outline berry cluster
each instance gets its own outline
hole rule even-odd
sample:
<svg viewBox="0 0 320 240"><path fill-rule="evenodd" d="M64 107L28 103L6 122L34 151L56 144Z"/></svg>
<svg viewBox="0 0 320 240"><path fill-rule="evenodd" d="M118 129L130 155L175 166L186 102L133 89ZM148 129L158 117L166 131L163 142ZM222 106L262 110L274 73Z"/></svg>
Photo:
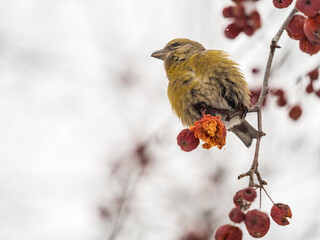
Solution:
<svg viewBox="0 0 320 240"><path fill-rule="evenodd" d="M255 32L255 31L261 27L261 20L259 12L255 10L251 12L248 12L245 7L245 2L254 2L254 0L234 0L232 1L236 3L234 5L226 7L223 10L223 16L226 18L230 18L233 22L227 26L224 32L227 38L233 39L237 37L240 33L240 32L244 32L247 36L252 36Z"/></svg>
<svg viewBox="0 0 320 240"><path fill-rule="evenodd" d="M299 40L299 46L301 51L307 53L311 55L318 53L320 50L320 0L296 0L296 9L300 12L304 14L305 16L298 14L294 15L289 23L286 28L289 37L295 40ZM274 6L278 8L285 8L289 6L294 0L273 0Z"/></svg>
<svg viewBox="0 0 320 240"><path fill-rule="evenodd" d="M276 102L279 107L283 107L288 105L288 102L286 94L284 90L282 89L269 89L269 91L270 95L277 98L277 100ZM300 105L298 104L294 104L296 105L290 105L288 109L289 112L288 113L289 117L294 120L298 120L302 114L302 109ZM259 96L260 96L261 89L251 89L251 106L255 106L257 104ZM263 106L267 105L266 104L267 98L266 96L262 105Z"/></svg>
<svg viewBox="0 0 320 240"><path fill-rule="evenodd" d="M320 88L317 90L315 90L313 85L314 81L318 79L319 77L319 67L316 68L308 73L307 75L309 80L309 83L306 88L306 92L309 94L314 93L320 98Z"/></svg>
<svg viewBox="0 0 320 240"><path fill-rule="evenodd" d="M257 194L254 188L250 187L238 191L234 196L233 199L235 206L230 212L229 215L229 219L234 223L238 224L244 222L245 225L248 232L252 237L259 238L265 236L268 231L270 227L270 219L267 213L261 211L256 209L248 211L252 202L256 199ZM242 240L242 232L239 227L230 224L226 224L219 227L216 231L215 236L215 240ZM280 203L276 203L278 204L274 204L270 212L271 218L278 224L283 226L289 224L288 217L291 218L292 214L290 209L288 205Z"/></svg>
<svg viewBox="0 0 320 240"><path fill-rule="evenodd" d="M177 143L183 151L189 152L197 148L200 142L199 139L205 142L202 147L206 149L210 149L211 147L215 146L220 149L225 145L226 141L226 127L222 121L220 116L212 116L209 114L203 116L200 120L196 121L192 127L183 130L178 134L177 139Z"/></svg>

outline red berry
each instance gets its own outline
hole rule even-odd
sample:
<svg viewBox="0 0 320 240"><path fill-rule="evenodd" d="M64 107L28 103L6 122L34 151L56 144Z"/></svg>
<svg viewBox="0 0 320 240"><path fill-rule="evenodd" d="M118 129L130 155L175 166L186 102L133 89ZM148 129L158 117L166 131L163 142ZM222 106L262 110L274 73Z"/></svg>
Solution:
<svg viewBox="0 0 320 240"><path fill-rule="evenodd" d="M247 0L231 0L236 3L240 3L245 1Z"/></svg>
<svg viewBox="0 0 320 240"><path fill-rule="evenodd" d="M255 189L251 187L249 187L244 189L243 190L243 199L249 202L255 201L253 200L256 198L257 194Z"/></svg>
<svg viewBox="0 0 320 240"><path fill-rule="evenodd" d="M258 11L254 10L249 17L249 18L251 21L251 25L256 29L260 28L261 26L261 19L260 15Z"/></svg>
<svg viewBox="0 0 320 240"><path fill-rule="evenodd" d="M304 23L306 19L304 16L300 15L294 15L294 16L289 23L286 28L287 33L290 38L297 40L299 40L305 36L303 28L304 27Z"/></svg>
<svg viewBox="0 0 320 240"><path fill-rule="evenodd" d="M241 31L236 25L235 23L230 23L232 24L228 25L224 32L226 37L232 39L236 38L239 34Z"/></svg>
<svg viewBox="0 0 320 240"><path fill-rule="evenodd" d="M299 47L301 51L307 53L311 55L318 53L320 50L320 45L316 45L312 43L307 39L309 38L304 37L300 40L299 41Z"/></svg>
<svg viewBox="0 0 320 240"><path fill-rule="evenodd" d="M226 7L224 8L222 14L223 12L223 16L226 18L230 18L233 17L232 8L234 7L231 6Z"/></svg>
<svg viewBox="0 0 320 240"><path fill-rule="evenodd" d="M283 89L272 89L271 91L271 95L272 94L276 96L280 97L284 96L284 92L285 93Z"/></svg>
<svg viewBox="0 0 320 240"><path fill-rule="evenodd" d="M216 231L215 236L215 240L242 240L242 232L238 227L228 224L227 224L219 227Z"/></svg>
<svg viewBox="0 0 320 240"><path fill-rule="evenodd" d="M233 201L236 207L240 207L244 204L243 195L243 190L238 190L240 191L237 191L233 198Z"/></svg>
<svg viewBox="0 0 320 240"><path fill-rule="evenodd" d="M256 29L252 26L250 25L246 25L244 29L243 30L244 33L248 36L252 36L254 33Z"/></svg>
<svg viewBox="0 0 320 240"><path fill-rule="evenodd" d="M251 70L253 74L257 74L261 71L260 70L259 68L252 68L252 70Z"/></svg>
<svg viewBox="0 0 320 240"><path fill-rule="evenodd" d="M312 82L310 82L308 86L306 88L306 92L309 93L309 94L313 92L314 90Z"/></svg>
<svg viewBox="0 0 320 240"><path fill-rule="evenodd" d="M240 222L244 221L245 215L241 209L239 208L234 208L230 211L229 216L229 218L232 222L237 223L242 223Z"/></svg>
<svg viewBox="0 0 320 240"><path fill-rule="evenodd" d="M282 97L279 97L277 101L277 105L281 107L285 106L287 103L287 101L285 97L284 96L280 96Z"/></svg>
<svg viewBox="0 0 320 240"><path fill-rule="evenodd" d="M289 6L294 1L292 0L273 0L273 3L276 8L285 8Z"/></svg>
<svg viewBox="0 0 320 240"><path fill-rule="evenodd" d="M318 89L315 93L320 99L320 89Z"/></svg>
<svg viewBox="0 0 320 240"><path fill-rule="evenodd" d="M264 236L268 231L270 227L270 220L267 214L258 210L251 210L250 212L249 210L245 216L245 224L249 234L253 237L258 238L260 238Z"/></svg>
<svg viewBox="0 0 320 240"><path fill-rule="evenodd" d="M243 17L245 17L245 10L244 6L240 4L236 4L236 5L232 7L232 15L237 19Z"/></svg>
<svg viewBox="0 0 320 240"><path fill-rule="evenodd" d="M240 17L236 19L235 22L234 22L236 26L240 29L244 29L246 27L247 23L247 18L245 17Z"/></svg>
<svg viewBox="0 0 320 240"><path fill-rule="evenodd" d="M299 119L302 113L302 109L300 105L296 105L292 107L289 112L289 117L294 120L295 120Z"/></svg>
<svg viewBox="0 0 320 240"><path fill-rule="evenodd" d="M318 79L319 77L319 68L318 67L308 73L308 75L310 79L310 81L313 81Z"/></svg>
<svg viewBox="0 0 320 240"><path fill-rule="evenodd" d="M290 208L288 205L280 203L276 203L278 204L274 204L271 210L270 214L273 220L278 224L283 226L289 224L288 217L290 218L292 217L292 213Z"/></svg>
<svg viewBox="0 0 320 240"><path fill-rule="evenodd" d="M307 18L305 21L304 26L304 32L307 37L311 43L320 45L320 14L317 14L317 15L311 18ZM320 1L319 4L320 6Z"/></svg>
<svg viewBox="0 0 320 240"><path fill-rule="evenodd" d="M194 136L194 131L188 129L184 129L178 134L177 138L177 142L181 149L184 151L188 152L193 150L197 148L200 142L199 139Z"/></svg>
<svg viewBox="0 0 320 240"><path fill-rule="evenodd" d="M311 17L315 16L320 9L320 0L297 0L296 2L296 6L297 10L298 10L304 14L309 17Z"/></svg>

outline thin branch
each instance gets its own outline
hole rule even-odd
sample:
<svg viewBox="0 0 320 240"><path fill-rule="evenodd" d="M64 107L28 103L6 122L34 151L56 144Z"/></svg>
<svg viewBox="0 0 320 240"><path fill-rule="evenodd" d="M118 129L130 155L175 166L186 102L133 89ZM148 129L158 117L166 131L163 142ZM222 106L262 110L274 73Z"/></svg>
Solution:
<svg viewBox="0 0 320 240"><path fill-rule="evenodd" d="M128 204L128 202L130 198L134 193L139 180L142 174L142 169L138 169L137 177L136 181L133 186L130 186L135 171L134 169L128 177L124 185L122 193L120 200L120 204L117 211L117 214L114 221L114 225L110 234L108 238L108 240L115 240L117 237L123 226L126 215L126 208ZM131 187L132 189L129 188Z"/></svg>
<svg viewBox="0 0 320 240"><path fill-rule="evenodd" d="M278 46L278 42L284 30L294 15L298 11L294 8L290 13L274 37L271 42L269 55L265 70L262 90L260 94L259 99L255 107L248 109L248 112L257 112L257 116L258 128L259 135L256 142L256 146L255 150L254 157L250 170L247 172L238 176L238 180L244 177L249 176L249 186L254 186L262 188L266 192L263 186L267 184L261 177L258 168L259 162L258 162L261 139L264 135L262 129L262 117L261 112L262 104L265 98L268 93L268 86L271 68L276 48L281 48ZM254 175L256 175L259 184L254 184Z"/></svg>

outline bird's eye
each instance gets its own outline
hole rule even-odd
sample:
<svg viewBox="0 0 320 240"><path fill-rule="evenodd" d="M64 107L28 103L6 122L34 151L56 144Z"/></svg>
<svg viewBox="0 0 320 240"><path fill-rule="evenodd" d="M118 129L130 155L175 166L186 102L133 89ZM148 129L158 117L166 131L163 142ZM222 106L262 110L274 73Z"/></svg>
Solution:
<svg viewBox="0 0 320 240"><path fill-rule="evenodd" d="M181 44L177 43L173 43L172 46L175 47L179 46Z"/></svg>

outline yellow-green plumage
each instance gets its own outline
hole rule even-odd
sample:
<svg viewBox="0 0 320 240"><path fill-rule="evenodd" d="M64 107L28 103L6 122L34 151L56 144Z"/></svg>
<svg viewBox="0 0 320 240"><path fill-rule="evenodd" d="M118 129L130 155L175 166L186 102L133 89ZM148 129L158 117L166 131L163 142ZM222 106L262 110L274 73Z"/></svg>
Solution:
<svg viewBox="0 0 320 240"><path fill-rule="evenodd" d="M168 87L168 96L173 109L181 120L184 125L192 125L199 117L189 108L198 102L205 102L215 108L220 109L232 109L221 95L221 88L225 88L225 95L231 97L234 101L235 105L242 103L244 106L249 107L250 101L250 93L242 73L238 69L233 61L229 60L227 56L224 52L215 50L206 50L199 53L195 53L187 59L181 62L166 63L165 66L169 82Z"/></svg>
<svg viewBox="0 0 320 240"><path fill-rule="evenodd" d="M165 46L164 49L154 52L152 56L163 60L168 80L168 97L174 111L181 120L183 124L189 126L202 117L202 108L198 105L205 106L203 110L214 109L232 111L236 111L240 109L244 111L249 107L250 101L250 91L242 73L237 66L223 51L213 50L206 50L200 43L187 39L174 39ZM251 126L240 115L229 120L226 115L220 114L227 128L232 131L249 147L253 139L257 137L257 131Z"/></svg>

